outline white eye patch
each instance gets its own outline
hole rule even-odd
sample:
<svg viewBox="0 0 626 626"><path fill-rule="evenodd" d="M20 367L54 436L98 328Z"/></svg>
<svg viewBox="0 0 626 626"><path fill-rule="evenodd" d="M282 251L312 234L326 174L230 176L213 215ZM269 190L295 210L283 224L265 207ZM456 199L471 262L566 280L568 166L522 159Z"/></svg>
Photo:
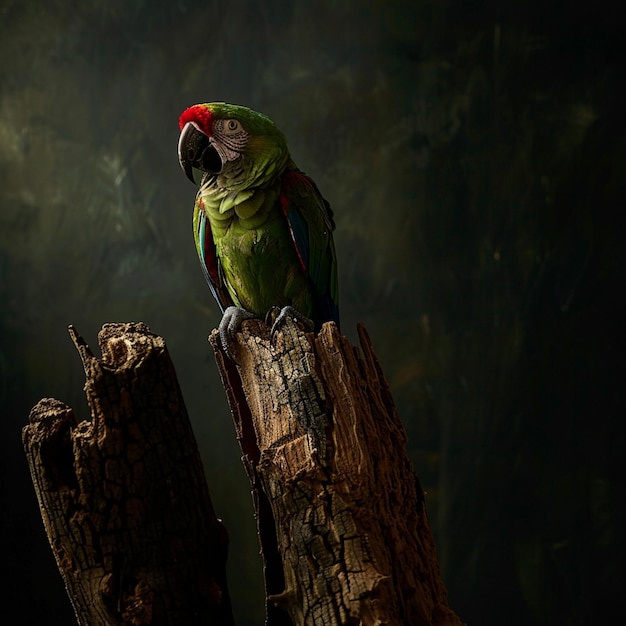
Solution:
<svg viewBox="0 0 626 626"><path fill-rule="evenodd" d="M248 133L237 119L216 119L213 123L212 131L213 131L212 143L220 155L223 162L233 161L240 156L240 154L247 144Z"/></svg>

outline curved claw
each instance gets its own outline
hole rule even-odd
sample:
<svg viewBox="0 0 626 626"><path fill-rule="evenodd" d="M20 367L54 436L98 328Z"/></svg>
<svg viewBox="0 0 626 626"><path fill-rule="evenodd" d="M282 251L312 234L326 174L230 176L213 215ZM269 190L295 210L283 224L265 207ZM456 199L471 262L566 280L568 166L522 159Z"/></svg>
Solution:
<svg viewBox="0 0 626 626"><path fill-rule="evenodd" d="M265 318L265 325L272 328L276 319L280 315L281 310L279 306L273 305L267 312Z"/></svg>
<svg viewBox="0 0 626 626"><path fill-rule="evenodd" d="M234 306L229 306L225 310L221 321L218 328L221 344L223 349L226 354L232 361L237 362L229 347L229 342L232 341L242 322L247 319L251 319L256 318L254 314L242 308Z"/></svg>
<svg viewBox="0 0 626 626"><path fill-rule="evenodd" d="M275 333L283 326L288 318L292 318L293 320L302 324L306 332L314 332L315 328L314 322L310 319L303 315L291 306L284 306L276 316L277 307L273 307L268 313L268 317L271 314L274 318L270 332L270 341L273 342Z"/></svg>

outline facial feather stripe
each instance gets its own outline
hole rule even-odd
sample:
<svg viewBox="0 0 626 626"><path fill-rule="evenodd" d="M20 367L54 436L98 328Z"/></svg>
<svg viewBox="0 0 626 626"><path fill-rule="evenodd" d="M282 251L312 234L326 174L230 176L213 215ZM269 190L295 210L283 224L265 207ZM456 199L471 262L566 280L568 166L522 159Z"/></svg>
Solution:
<svg viewBox="0 0 626 626"><path fill-rule="evenodd" d="M213 124L213 135L227 150L237 153L241 153L247 143L248 137L248 133L242 126L238 124L238 129L235 133L227 131L227 124L232 120L216 119ZM234 157L229 154L228 160L233 160Z"/></svg>

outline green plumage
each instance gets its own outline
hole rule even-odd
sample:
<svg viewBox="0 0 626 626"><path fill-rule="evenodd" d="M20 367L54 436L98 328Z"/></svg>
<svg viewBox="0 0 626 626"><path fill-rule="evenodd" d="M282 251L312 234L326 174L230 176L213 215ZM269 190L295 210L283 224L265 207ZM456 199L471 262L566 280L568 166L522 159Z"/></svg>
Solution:
<svg viewBox="0 0 626 626"><path fill-rule="evenodd" d="M290 157L284 136L268 118L247 108L219 103L192 106L181 115L181 142L179 148L181 163L191 178L194 167L203 173L194 209L194 231L197 250L211 288L222 309L234 304L262 318L271 307L291 306L320 326L326 319L338 321L336 263L332 234L334 225L330 208L311 179L298 170Z"/></svg>

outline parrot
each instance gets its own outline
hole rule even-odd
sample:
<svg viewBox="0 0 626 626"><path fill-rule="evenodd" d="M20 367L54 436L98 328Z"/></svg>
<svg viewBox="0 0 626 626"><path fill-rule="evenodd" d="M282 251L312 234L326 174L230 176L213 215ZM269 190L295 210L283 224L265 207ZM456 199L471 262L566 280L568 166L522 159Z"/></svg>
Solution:
<svg viewBox="0 0 626 626"><path fill-rule="evenodd" d="M271 322L270 337L290 317L300 322L309 330L319 330L324 322L333 320L339 327L337 260L333 238L335 225L333 211L313 180L298 168L291 157L285 136L268 117L247 107L223 102L213 102L193 105L183 111L179 118L178 158L183 172L199 189L194 202L193 227L195 246L205 278L223 316L219 326L221 345L232 359L227 343L246 318L264 318Z"/></svg>

